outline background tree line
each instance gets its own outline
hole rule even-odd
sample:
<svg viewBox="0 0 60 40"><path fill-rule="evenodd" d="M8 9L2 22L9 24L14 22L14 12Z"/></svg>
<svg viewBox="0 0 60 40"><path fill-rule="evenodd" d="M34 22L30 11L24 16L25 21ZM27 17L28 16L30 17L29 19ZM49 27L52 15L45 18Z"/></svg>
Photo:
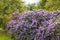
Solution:
<svg viewBox="0 0 60 40"><path fill-rule="evenodd" d="M25 9L26 11L26 8L22 1L20 0L0 0L0 27L5 28L5 25L6 23L9 19L13 11L20 12L24 11Z"/></svg>

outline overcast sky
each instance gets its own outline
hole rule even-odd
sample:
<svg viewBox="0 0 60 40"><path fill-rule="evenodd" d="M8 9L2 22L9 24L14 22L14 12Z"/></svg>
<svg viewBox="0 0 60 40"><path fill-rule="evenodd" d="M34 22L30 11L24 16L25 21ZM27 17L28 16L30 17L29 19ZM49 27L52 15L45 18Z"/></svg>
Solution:
<svg viewBox="0 0 60 40"><path fill-rule="evenodd" d="M38 3L40 1L38 0L22 0L25 4L29 4Z"/></svg>

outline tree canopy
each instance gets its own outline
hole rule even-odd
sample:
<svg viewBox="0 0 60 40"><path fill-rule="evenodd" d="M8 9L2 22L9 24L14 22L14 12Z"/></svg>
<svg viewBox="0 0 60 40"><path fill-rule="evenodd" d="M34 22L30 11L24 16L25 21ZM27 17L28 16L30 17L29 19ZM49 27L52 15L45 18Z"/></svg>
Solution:
<svg viewBox="0 0 60 40"><path fill-rule="evenodd" d="M44 7L46 3L47 0L40 0L37 7L39 8L37 9L44 9L46 7Z"/></svg>
<svg viewBox="0 0 60 40"><path fill-rule="evenodd" d="M47 11L48 10L52 11L55 10L60 10L60 0L47 0L45 7Z"/></svg>
<svg viewBox="0 0 60 40"><path fill-rule="evenodd" d="M60 0L40 0L37 7L39 8L37 9L43 9L51 11L58 10L60 10Z"/></svg>
<svg viewBox="0 0 60 40"><path fill-rule="evenodd" d="M14 11L18 12L22 12L22 11L26 10L26 8L22 1L20 0L0 0L0 27L3 26L5 26L6 21L10 19L8 18L10 17L12 12Z"/></svg>

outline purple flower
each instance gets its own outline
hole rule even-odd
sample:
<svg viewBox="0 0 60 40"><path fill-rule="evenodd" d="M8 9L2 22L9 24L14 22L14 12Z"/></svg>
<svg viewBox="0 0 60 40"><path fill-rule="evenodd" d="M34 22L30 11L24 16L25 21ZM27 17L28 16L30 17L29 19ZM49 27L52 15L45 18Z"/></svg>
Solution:
<svg viewBox="0 0 60 40"><path fill-rule="evenodd" d="M59 11L53 11L53 12L44 11L44 10L34 10L34 11L26 11L26 12L24 12L18 15L16 14L16 12L13 13L12 17L9 22L7 22L7 28L10 28L10 30L13 29L12 31L13 34L15 34L14 37L16 40L18 39L19 40L21 39L22 40L25 37L26 40L34 40L35 38L37 38L36 40L44 40L47 39L47 36L51 36L52 38L55 36L53 35L53 37L52 37L52 34L55 32L53 30L57 24L60 24L60 19L55 22L52 21L54 17L58 16L58 14L60 14L60 12ZM47 35L47 34L50 34L50 35ZM51 38L48 38L52 40ZM52 32L50 32L52 30ZM58 37L59 38L59 37ZM59 40L59 39L58 40Z"/></svg>
<svg viewBox="0 0 60 40"><path fill-rule="evenodd" d="M60 33L56 38L56 40L60 40Z"/></svg>

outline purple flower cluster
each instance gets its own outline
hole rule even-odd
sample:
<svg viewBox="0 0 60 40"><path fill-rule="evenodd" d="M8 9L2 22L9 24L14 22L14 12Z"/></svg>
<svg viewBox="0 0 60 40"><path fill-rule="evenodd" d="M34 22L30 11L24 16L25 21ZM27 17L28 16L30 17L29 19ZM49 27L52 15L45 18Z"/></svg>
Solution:
<svg viewBox="0 0 60 40"><path fill-rule="evenodd" d="M6 26L7 24L7 28L11 30L13 35L15 33L14 37L16 38L13 40L60 40L59 38L60 38L60 35L59 37L60 34L58 36L55 36L54 33L54 27L58 24L60 24L60 20L58 20L55 22L52 21L54 17L58 16L59 14L60 16L60 11L57 10L57 11L50 12L42 10L33 10L35 11L30 11L24 12L20 14L16 14L15 11L13 14L10 21L8 22L7 22ZM56 38L55 39L55 37L56 37Z"/></svg>

